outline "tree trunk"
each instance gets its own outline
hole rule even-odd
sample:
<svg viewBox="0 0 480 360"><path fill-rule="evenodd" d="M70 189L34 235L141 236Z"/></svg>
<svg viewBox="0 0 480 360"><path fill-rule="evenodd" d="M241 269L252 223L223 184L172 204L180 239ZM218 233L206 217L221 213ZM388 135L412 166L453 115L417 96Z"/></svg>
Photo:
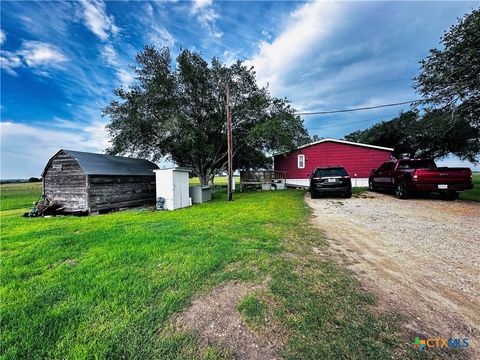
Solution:
<svg viewBox="0 0 480 360"><path fill-rule="evenodd" d="M205 174L199 174L200 184L200 185L204 186L208 185L209 177Z"/></svg>

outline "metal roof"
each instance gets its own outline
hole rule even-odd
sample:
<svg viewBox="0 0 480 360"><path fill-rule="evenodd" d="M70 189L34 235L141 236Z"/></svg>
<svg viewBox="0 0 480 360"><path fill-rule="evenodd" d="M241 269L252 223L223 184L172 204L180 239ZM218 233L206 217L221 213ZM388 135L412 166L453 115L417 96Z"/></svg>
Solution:
<svg viewBox="0 0 480 360"><path fill-rule="evenodd" d="M192 169L183 167L171 167L169 168L155 169L154 172L169 171L167 170L173 171L188 172L192 172Z"/></svg>
<svg viewBox="0 0 480 360"><path fill-rule="evenodd" d="M332 142L345 144L370 148L381 150L389 151L391 152L395 149L385 147L367 144L348 141L329 138L325 138L318 141L317 141L303 145L294 150L292 151L294 151L308 147L322 143L327 142ZM291 151L290 152L280 153L275 154L272 156L282 155L280 154L290 153Z"/></svg>
<svg viewBox="0 0 480 360"><path fill-rule="evenodd" d="M59 154L63 152L69 155L73 158L77 160L79 165L86 175L139 175L143 176L148 175L154 176L153 170L158 169L157 165L147 160L135 158L116 156L101 154L69 150L64 150L62 149L50 159L42 174L43 177L52 160Z"/></svg>

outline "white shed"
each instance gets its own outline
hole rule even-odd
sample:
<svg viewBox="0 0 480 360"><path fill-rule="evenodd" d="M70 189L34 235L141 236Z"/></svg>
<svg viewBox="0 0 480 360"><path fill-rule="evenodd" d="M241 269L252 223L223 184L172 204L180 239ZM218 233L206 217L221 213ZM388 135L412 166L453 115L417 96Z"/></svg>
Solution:
<svg viewBox="0 0 480 360"><path fill-rule="evenodd" d="M165 199L164 208L168 210L173 210L189 206L192 204L189 195L189 169L183 168L171 168L169 169L162 169L154 170L156 178L156 199L161 198Z"/></svg>

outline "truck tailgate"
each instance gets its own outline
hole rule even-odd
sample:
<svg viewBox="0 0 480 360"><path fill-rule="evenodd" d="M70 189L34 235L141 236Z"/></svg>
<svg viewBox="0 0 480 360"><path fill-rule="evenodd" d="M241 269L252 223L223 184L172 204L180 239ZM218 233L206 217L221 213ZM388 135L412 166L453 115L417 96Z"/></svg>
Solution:
<svg viewBox="0 0 480 360"><path fill-rule="evenodd" d="M471 170L468 168L435 168L433 169L416 169L414 173L417 177L417 181L420 183L437 184L471 184Z"/></svg>

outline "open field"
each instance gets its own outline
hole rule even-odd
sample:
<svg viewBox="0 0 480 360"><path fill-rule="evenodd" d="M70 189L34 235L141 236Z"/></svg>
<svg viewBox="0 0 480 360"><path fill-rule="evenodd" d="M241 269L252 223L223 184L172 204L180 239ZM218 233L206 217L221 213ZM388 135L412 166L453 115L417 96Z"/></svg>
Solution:
<svg viewBox="0 0 480 360"><path fill-rule="evenodd" d="M0 210L9 210L14 209L25 208L26 211L32 208L35 201L37 201L42 192L42 183L24 183L22 184L8 184L0 185Z"/></svg>
<svg viewBox="0 0 480 360"><path fill-rule="evenodd" d="M88 217L20 218L37 196L38 190L27 184L2 187L1 240L1 356L5 358L206 358L230 358L236 354L248 359L248 353L236 352L246 344L237 341L250 341L249 347L258 349L268 342L272 354L289 359L350 358L384 358L417 356L410 347L411 340L397 331L398 318L394 314L373 309L374 297L361 289L355 277L330 259L327 243L319 232L309 225L310 211L303 201L304 191L285 191L236 194L234 203L223 202L224 194L216 194L212 202L172 212L132 210ZM223 310L242 329L241 336L201 325L220 326ZM199 324L193 330L188 324Z"/></svg>
<svg viewBox="0 0 480 360"><path fill-rule="evenodd" d="M228 182L227 177L225 176L216 176L214 180L214 185L217 186L227 186ZM198 177L193 177L195 178L190 178L190 182L189 180L190 185L196 185L200 184L200 181ZM236 189L238 189L240 184L240 177L238 176L234 176L235 183L236 187Z"/></svg>

